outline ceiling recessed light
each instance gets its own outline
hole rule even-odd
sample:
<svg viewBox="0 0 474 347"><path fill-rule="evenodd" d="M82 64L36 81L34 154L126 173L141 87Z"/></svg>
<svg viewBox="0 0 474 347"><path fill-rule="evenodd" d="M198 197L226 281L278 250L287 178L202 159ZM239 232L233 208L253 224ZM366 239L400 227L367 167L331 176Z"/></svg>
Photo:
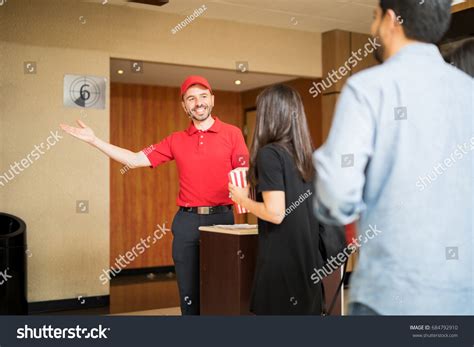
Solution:
<svg viewBox="0 0 474 347"><path fill-rule="evenodd" d="M117 73L121 75L124 73L124 70L120 69L116 71L118 72Z"/></svg>
<svg viewBox="0 0 474 347"><path fill-rule="evenodd" d="M241 85L242 83L242 81L240 80L235 80L234 83L236 85Z"/></svg>

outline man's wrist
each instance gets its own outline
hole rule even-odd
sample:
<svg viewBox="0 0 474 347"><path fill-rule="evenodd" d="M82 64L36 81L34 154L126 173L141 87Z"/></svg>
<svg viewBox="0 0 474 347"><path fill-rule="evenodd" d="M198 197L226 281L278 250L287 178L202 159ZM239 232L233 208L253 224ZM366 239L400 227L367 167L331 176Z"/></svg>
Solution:
<svg viewBox="0 0 474 347"><path fill-rule="evenodd" d="M95 135L91 142L90 143L92 146L97 147L98 139Z"/></svg>

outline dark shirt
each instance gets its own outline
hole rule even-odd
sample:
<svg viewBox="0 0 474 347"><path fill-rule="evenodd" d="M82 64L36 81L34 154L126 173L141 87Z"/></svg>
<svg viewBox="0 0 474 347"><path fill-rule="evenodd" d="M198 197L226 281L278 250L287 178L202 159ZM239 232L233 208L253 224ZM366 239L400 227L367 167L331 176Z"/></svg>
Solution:
<svg viewBox="0 0 474 347"><path fill-rule="evenodd" d="M315 268L320 268L321 258L319 251L319 238L318 223L313 214L313 207L312 203L314 191L312 182L305 182L298 171L293 159L286 150L275 144L269 144L260 149L257 156L257 201L262 202L262 191L285 191L285 217L280 225L258 219L259 233L257 264L251 299L251 311L257 314L320 314L322 304L320 283L314 284L311 279L311 275Z"/></svg>

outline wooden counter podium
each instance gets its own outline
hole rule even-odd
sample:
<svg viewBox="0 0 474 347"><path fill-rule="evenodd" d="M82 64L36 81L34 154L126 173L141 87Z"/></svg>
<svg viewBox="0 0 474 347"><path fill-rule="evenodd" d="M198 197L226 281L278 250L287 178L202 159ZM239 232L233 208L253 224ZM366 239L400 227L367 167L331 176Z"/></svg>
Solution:
<svg viewBox="0 0 474 347"><path fill-rule="evenodd" d="M258 234L256 227L249 229L236 229L213 226L199 227L200 233L200 315L250 315L249 303L256 261Z"/></svg>
<svg viewBox="0 0 474 347"><path fill-rule="evenodd" d="M258 237L258 228L246 229L236 229L213 226L204 226L199 228L200 232L200 315L247 315L252 314L249 310L249 304L256 262ZM325 288L327 303L328 307L334 295L342 275L341 267L323 280ZM340 315L343 307L343 289L337 299L332 315Z"/></svg>

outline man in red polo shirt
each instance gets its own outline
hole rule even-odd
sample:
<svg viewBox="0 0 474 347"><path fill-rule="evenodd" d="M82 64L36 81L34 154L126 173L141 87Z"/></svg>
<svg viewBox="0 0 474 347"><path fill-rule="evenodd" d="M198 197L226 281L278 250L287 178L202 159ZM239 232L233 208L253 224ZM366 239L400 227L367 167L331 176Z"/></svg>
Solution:
<svg viewBox="0 0 474 347"><path fill-rule="evenodd" d="M61 128L66 132L94 146L113 159L131 168L146 167L154 167L171 160L176 160L179 177L179 194L177 199L178 211L173 219L172 230L174 237L172 249L180 296L181 310L183 315L199 315L199 227L204 225L225 224L234 224L232 201L229 197L228 184L228 172L237 167L247 167L249 158L248 150L240 129L234 126L227 124L212 116L211 112L214 105L214 96L207 80L200 76L189 76L183 83L181 87L182 107L192 122L186 130L173 133L158 143L135 153L103 141L95 136L93 131L78 119L79 128L61 124Z"/></svg>

